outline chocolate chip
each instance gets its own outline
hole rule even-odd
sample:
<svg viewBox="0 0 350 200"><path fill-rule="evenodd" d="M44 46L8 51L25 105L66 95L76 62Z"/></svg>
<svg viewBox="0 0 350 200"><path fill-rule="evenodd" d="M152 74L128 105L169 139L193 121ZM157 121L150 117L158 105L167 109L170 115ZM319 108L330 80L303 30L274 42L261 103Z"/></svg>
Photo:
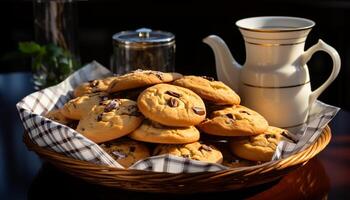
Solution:
<svg viewBox="0 0 350 200"><path fill-rule="evenodd" d="M179 103L177 99L173 98L170 98L167 102L167 104L171 107L178 107Z"/></svg>
<svg viewBox="0 0 350 200"><path fill-rule="evenodd" d="M82 131L85 131L85 128L81 128Z"/></svg>
<svg viewBox="0 0 350 200"><path fill-rule="evenodd" d="M201 76L201 77L210 81L214 81L215 79L213 77L205 76Z"/></svg>
<svg viewBox="0 0 350 200"><path fill-rule="evenodd" d="M240 110L239 113L244 113L248 115L252 115L250 113L244 110Z"/></svg>
<svg viewBox="0 0 350 200"><path fill-rule="evenodd" d="M118 107L119 105L119 103L117 101L113 100L111 101L110 101L108 105L105 107L104 112L109 112Z"/></svg>
<svg viewBox="0 0 350 200"><path fill-rule="evenodd" d="M203 150L201 149L208 151L212 151L212 148L211 147L204 144L202 144L199 149L199 150Z"/></svg>
<svg viewBox="0 0 350 200"><path fill-rule="evenodd" d="M136 148L137 147L131 146L129 149L130 152L135 152Z"/></svg>
<svg viewBox="0 0 350 200"><path fill-rule="evenodd" d="M160 72L156 72L155 75L156 75L158 79L163 80L162 75Z"/></svg>
<svg viewBox="0 0 350 200"><path fill-rule="evenodd" d="M234 115L231 113L227 113L226 116L227 117L234 120L236 119Z"/></svg>
<svg viewBox="0 0 350 200"><path fill-rule="evenodd" d="M266 139L272 138L276 138L276 136L271 134L266 134L264 135Z"/></svg>
<svg viewBox="0 0 350 200"><path fill-rule="evenodd" d="M141 116L142 115L139 111L136 105L131 105L127 107L128 115L133 116Z"/></svg>
<svg viewBox="0 0 350 200"><path fill-rule="evenodd" d="M99 85L99 81L97 80L91 80L93 81L89 81L91 87L95 87Z"/></svg>
<svg viewBox="0 0 350 200"><path fill-rule="evenodd" d="M293 138L287 134L287 133L283 131L281 134L281 135L295 143L299 142Z"/></svg>
<svg viewBox="0 0 350 200"><path fill-rule="evenodd" d="M162 73L162 72L155 71L151 71L144 74L151 75L155 75L158 79L163 80Z"/></svg>
<svg viewBox="0 0 350 200"><path fill-rule="evenodd" d="M139 110L138 109L136 105L129 105L127 108L127 110L131 112Z"/></svg>
<svg viewBox="0 0 350 200"><path fill-rule="evenodd" d="M99 114L97 117L97 121L101 121L102 119L102 114Z"/></svg>
<svg viewBox="0 0 350 200"><path fill-rule="evenodd" d="M192 109L196 114L201 115L205 115L205 110L203 108L199 107L193 107Z"/></svg>
<svg viewBox="0 0 350 200"><path fill-rule="evenodd" d="M127 157L127 155L119 151L113 151L112 154L116 156L117 159L122 159Z"/></svg>
<svg viewBox="0 0 350 200"><path fill-rule="evenodd" d="M181 97L181 94L171 91L166 91L166 95L167 94L174 97L178 98Z"/></svg>

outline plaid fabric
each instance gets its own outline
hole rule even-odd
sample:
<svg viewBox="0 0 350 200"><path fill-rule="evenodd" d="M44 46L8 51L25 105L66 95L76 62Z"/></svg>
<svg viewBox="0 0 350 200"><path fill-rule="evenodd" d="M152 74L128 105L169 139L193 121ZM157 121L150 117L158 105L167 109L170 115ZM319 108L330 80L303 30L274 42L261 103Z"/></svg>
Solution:
<svg viewBox="0 0 350 200"><path fill-rule="evenodd" d="M25 129L34 143L42 147L47 148L73 158L98 164L107 165L117 167L123 167L103 151L100 147L71 128L51 120L41 115L52 109L62 107L68 100L72 98L72 92L75 87L81 83L86 81L111 75L110 71L109 71L96 62L92 62L70 76L64 81L57 85L31 94L26 97L17 104L17 108Z"/></svg>
<svg viewBox="0 0 350 200"><path fill-rule="evenodd" d="M334 117L340 109L340 108L325 104L319 101L316 101L310 110L309 116L307 122L299 127L295 131L288 134L298 142L293 143L286 141L282 141L278 144L277 149L272 159L272 160L276 160L287 157L292 154L297 153L305 149L311 145L319 137L323 130L326 126Z"/></svg>
<svg viewBox="0 0 350 200"><path fill-rule="evenodd" d="M159 156L155 156L145 159L134 164L131 168L133 169L153 171L157 172L180 173L189 173L202 172L217 171L221 170L228 169L228 168L222 165L210 163L206 163L198 161L175 156L171 155L161 155Z"/></svg>
<svg viewBox="0 0 350 200"><path fill-rule="evenodd" d="M51 120L43 116L47 111L62 107L68 100L72 98L73 89L79 84L90 80L97 79L112 75L111 72L96 62L92 62L70 76L64 81L57 85L34 93L29 95L17 103L17 108L25 129L34 143L40 146L76 159L119 168L124 168L112 158L95 143L86 138L71 128ZM308 122L304 129L292 136L299 139L297 144L284 141L279 144L273 160L279 159L302 150L315 141L325 126L335 115L339 109L319 102L317 102L312 108ZM132 169L147 170L172 173L189 173L211 171L217 171L227 169L227 167L217 164L207 163L169 155L162 155L148 158L138 162L131 166Z"/></svg>

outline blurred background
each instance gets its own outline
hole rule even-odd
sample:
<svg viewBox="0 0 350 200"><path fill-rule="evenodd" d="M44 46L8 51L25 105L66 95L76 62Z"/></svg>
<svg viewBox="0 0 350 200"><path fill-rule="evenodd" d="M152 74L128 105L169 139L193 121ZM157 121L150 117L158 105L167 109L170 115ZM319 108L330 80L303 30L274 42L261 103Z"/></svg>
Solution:
<svg viewBox="0 0 350 200"><path fill-rule="evenodd" d="M245 51L243 39L234 23L241 18L268 15L281 15L303 17L314 20L317 24L310 33L306 43L306 48L312 46L320 38L338 50L342 60L342 68L339 76L335 82L321 95L320 99L326 102L350 110L350 94L347 89L350 84L350 72L349 63L350 45L349 29L347 28L350 24L350 2L337 0L286 0L282 1L274 0L259 1L255 0L248 0L236 2L225 0L220 0L209 2L190 0L184 2L152 0L148 1L92 0L81 0L76 3L78 20L76 37L78 41L78 48L82 64L95 60L108 67L112 49L112 35L123 30L134 30L143 27L168 31L174 33L176 37L176 70L183 73L196 74L203 74L215 76L215 66L213 53L209 47L202 42L203 38L211 34L219 35L226 41L236 59L243 64L245 60ZM19 41L25 41L34 40L33 17L33 2L29 0L2 0L0 5L1 41L0 55L15 50ZM318 52L308 64L310 70L313 88L318 86L330 75L331 65L331 59L324 53ZM17 71L30 71L30 62L21 60L13 61L1 61L0 73L7 73Z"/></svg>
<svg viewBox="0 0 350 200"><path fill-rule="evenodd" d="M286 0L282 1L276 0L250 0L238 1L222 0L210 1L188 0L183 2L172 0L166 1L156 0L140 1L130 0L126 1L116 0L81 0L74 3L76 16L78 20L76 29L77 49L82 64L95 60L108 68L112 51L112 35L123 30L133 30L144 27L172 32L176 37L176 71L186 74L198 74L216 77L213 51L202 42L203 38L211 34L217 34L225 40L238 62L243 64L245 60L245 50L243 38L235 25L235 21L248 17L270 15L294 16L308 18L316 22L316 26L312 30L306 42L307 49L321 39L337 49L342 60L342 69L336 81L321 95L319 99L329 104L335 105L345 110L350 110L350 94L349 90L350 82L350 28L350 1L330 0ZM11 197L21 199L22 193L27 188L40 165L39 159L33 154L28 152L21 140L23 129L15 108L15 103L28 94L34 91L30 78L31 63L29 59L17 59L13 60L0 60L0 122L0 195L9 195L8 190L14 190ZM33 9L33 1L27 0L1 0L0 5L0 56L18 49L18 42L34 40ZM327 79L331 71L331 58L324 53L320 52L315 54L308 64L311 76L312 87L316 88Z"/></svg>

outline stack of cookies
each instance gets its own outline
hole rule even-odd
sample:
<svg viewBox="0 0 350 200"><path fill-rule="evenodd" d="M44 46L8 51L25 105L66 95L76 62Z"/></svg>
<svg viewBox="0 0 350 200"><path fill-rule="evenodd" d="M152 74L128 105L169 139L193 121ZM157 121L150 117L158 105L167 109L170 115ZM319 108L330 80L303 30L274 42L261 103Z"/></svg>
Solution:
<svg viewBox="0 0 350 200"><path fill-rule="evenodd" d="M210 77L186 76L176 73L168 73L146 70L137 70L122 76L112 77L83 83L74 90L75 98L66 103L63 107L57 110L50 111L46 116L51 119L71 127L89 139L97 143L119 163L127 168L139 160L155 155L170 154L200 161L223 164L233 167L252 165L257 162L270 160L276 148L277 143L284 137L288 137L285 130L269 126L267 121L259 113L240 105L240 97L231 89L223 83ZM213 136L205 138L205 134Z"/></svg>

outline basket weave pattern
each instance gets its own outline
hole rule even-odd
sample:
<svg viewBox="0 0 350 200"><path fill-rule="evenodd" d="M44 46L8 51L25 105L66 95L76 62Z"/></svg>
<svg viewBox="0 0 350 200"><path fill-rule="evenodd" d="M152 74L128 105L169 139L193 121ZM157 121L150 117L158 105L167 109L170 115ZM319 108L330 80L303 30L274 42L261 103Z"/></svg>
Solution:
<svg viewBox="0 0 350 200"><path fill-rule="evenodd" d="M306 163L310 159L316 155L326 147L331 138L331 129L327 126L315 143L303 151L283 159L273 162L246 168L234 168L216 172L194 173L186 173L178 174L162 173L149 171L131 170L112 168L74 159L41 147L32 143L27 133L24 134L24 142L27 146L29 150L36 152L40 157L66 172L92 183L98 184L110 187L120 188L129 190L151 192L186 193L224 191L257 185L275 180Z"/></svg>

